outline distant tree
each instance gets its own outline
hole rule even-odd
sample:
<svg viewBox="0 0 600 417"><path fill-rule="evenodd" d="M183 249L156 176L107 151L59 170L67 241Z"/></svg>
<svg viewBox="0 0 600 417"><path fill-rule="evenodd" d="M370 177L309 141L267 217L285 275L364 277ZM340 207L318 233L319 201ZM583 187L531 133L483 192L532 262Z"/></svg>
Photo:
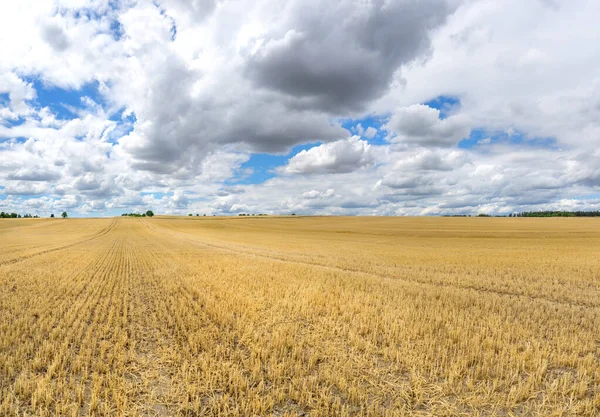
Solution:
<svg viewBox="0 0 600 417"><path fill-rule="evenodd" d="M203 216L206 216L206 214L203 214Z"/></svg>
<svg viewBox="0 0 600 417"><path fill-rule="evenodd" d="M199 217L199 214L197 212L196 217Z"/></svg>
<svg viewBox="0 0 600 417"><path fill-rule="evenodd" d="M189 215L188 213L188 216L192 216L194 215L190 213Z"/></svg>
<svg viewBox="0 0 600 417"><path fill-rule="evenodd" d="M151 217L155 216L154 215L154 214L152 210L148 210L146 213L146 216Z"/></svg>
<svg viewBox="0 0 600 417"><path fill-rule="evenodd" d="M53 214L51 214L50 217L53 218L56 216Z"/></svg>
<svg viewBox="0 0 600 417"><path fill-rule="evenodd" d="M64 218L67 218L68 217L68 213L65 211L60 215Z"/></svg>

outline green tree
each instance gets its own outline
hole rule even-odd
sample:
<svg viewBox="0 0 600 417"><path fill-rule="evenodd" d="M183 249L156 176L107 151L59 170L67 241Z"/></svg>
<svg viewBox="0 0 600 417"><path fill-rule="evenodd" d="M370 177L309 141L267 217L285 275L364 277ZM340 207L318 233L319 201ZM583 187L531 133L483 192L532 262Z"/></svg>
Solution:
<svg viewBox="0 0 600 417"><path fill-rule="evenodd" d="M65 211L60 215L64 218L67 218L68 217L68 213Z"/></svg>
<svg viewBox="0 0 600 417"><path fill-rule="evenodd" d="M151 217L155 216L154 215L154 214L152 210L148 210L146 213L146 216Z"/></svg>

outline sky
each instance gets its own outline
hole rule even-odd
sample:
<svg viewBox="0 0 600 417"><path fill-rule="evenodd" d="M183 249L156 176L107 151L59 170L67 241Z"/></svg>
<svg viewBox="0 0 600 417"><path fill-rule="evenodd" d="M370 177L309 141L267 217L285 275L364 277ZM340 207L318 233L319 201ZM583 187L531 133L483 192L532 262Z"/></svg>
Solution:
<svg viewBox="0 0 600 417"><path fill-rule="evenodd" d="M70 216L109 216L151 210L158 214L236 215L243 213L327 215L425 215L500 214L539 210L600 210L600 29L598 0L199 0L19 0L0 4L0 210L46 216L67 211Z"/></svg>

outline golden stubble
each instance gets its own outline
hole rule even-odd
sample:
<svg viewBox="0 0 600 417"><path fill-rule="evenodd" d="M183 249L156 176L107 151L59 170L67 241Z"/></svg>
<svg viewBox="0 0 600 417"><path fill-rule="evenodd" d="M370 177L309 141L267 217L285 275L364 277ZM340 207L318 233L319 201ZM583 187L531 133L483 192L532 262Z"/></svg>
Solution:
<svg viewBox="0 0 600 417"><path fill-rule="evenodd" d="M73 416L257 416L548 415L597 415L600 408L600 257L600 224L594 219L313 218L198 218L156 217L151 219L7 220L0 222L0 238L6 250L0 256L0 416Z"/></svg>

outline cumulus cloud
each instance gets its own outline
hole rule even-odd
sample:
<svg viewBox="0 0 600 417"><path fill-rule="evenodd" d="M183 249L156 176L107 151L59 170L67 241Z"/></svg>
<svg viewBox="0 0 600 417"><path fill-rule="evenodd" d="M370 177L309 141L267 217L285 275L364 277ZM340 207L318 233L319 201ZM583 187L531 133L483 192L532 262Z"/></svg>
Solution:
<svg viewBox="0 0 600 417"><path fill-rule="evenodd" d="M7 195L40 195L48 193L49 189L48 185L41 183L36 183L19 181L11 183L5 186L2 192Z"/></svg>
<svg viewBox="0 0 600 417"><path fill-rule="evenodd" d="M492 131L505 131L511 128L527 133L528 137L552 137L565 146L595 147L599 133L597 125L599 96L597 72L593 70L600 64L600 57L592 40L600 36L600 29L593 18L600 10L600 4L592 0L576 0L569 2L553 2L556 6L548 7L549 2L538 1L526 2L511 0L500 3L493 0L482 0L475 2L464 2L432 38L432 55L423 65L404 67L402 73L403 83L394 86L377 106L381 111L427 101L441 94L460 98L461 112L469 116L472 126L484 127Z"/></svg>
<svg viewBox="0 0 600 417"><path fill-rule="evenodd" d="M65 50L69 47L70 43L68 38L66 34L62 28L58 25L53 23L47 23L43 24L41 30L43 39L57 52L61 52Z"/></svg>
<svg viewBox="0 0 600 417"><path fill-rule="evenodd" d="M324 197L326 198L331 197L335 194L335 190L333 189L328 189L324 191L322 191L312 190L304 192L301 196L305 199L314 199Z"/></svg>
<svg viewBox="0 0 600 417"><path fill-rule="evenodd" d="M342 173L345 173L369 166L373 161L371 151L371 145L356 136L326 144L321 145L302 151L289 160L288 164L282 168L282 172L288 174Z"/></svg>
<svg viewBox="0 0 600 417"><path fill-rule="evenodd" d="M0 72L0 94L8 94L8 106L1 109L0 112L0 124L2 124L3 120L16 120L20 117L30 114L32 110L28 102L29 101L34 99L36 95L35 90L30 83L23 81L18 75L11 71L3 72L5 73Z"/></svg>
<svg viewBox="0 0 600 417"><path fill-rule="evenodd" d="M276 94L253 88L241 73L242 59L236 55L234 50L226 47L217 49L202 44L202 38L191 39L185 35L194 33L192 29L179 28L177 40L171 41L171 19L150 6L128 10L122 18L124 41L135 53L128 66L129 70L116 75L113 99L135 113L137 120L131 133L120 140L120 145L131 157L135 168L160 173L170 173L187 171L189 175L195 175L201 160L220 147L235 145L241 150L260 152L285 152L298 143L314 141L330 141L347 136L347 131L336 122L313 109L296 109ZM228 20L231 5L224 5L212 19L229 26L233 23ZM177 50L180 41L190 51L203 50L205 55L191 60ZM157 39L148 36L144 28L151 23L162 36Z"/></svg>
<svg viewBox="0 0 600 417"><path fill-rule="evenodd" d="M375 127L371 126L370 126L365 129L362 125L361 123L360 123L356 125L355 129L359 136L364 137L370 139L374 138L378 132L378 131Z"/></svg>
<svg viewBox="0 0 600 417"><path fill-rule="evenodd" d="M47 167L35 167L23 167L7 175L6 178L9 180L36 181L55 181L61 177L60 173L51 169Z"/></svg>
<svg viewBox="0 0 600 417"><path fill-rule="evenodd" d="M454 146L462 139L468 137L470 133L470 123L468 117L461 115L453 115L444 119L440 118L440 111L426 105L418 104L400 108L393 115L385 127L394 134L390 139L392 142L402 142L410 144L415 144L423 146Z"/></svg>
<svg viewBox="0 0 600 417"><path fill-rule="evenodd" d="M179 21L183 19L189 19L192 23L197 23L209 17L215 9L217 2L216 0L160 0L159 3L161 5L174 17L175 21Z"/></svg>
<svg viewBox="0 0 600 417"><path fill-rule="evenodd" d="M446 151L446 150L422 148L413 153L403 155L402 159L398 160L393 167L394 170L417 172L428 171L452 171L463 166L469 160L469 156L465 151L459 150Z"/></svg>
<svg viewBox="0 0 600 417"><path fill-rule="evenodd" d="M258 85L301 99L303 105L312 108L318 108L338 114L342 111L363 109L366 103L384 94L392 80L393 73L403 64L413 60L428 52L429 44L429 30L443 23L451 10L444 0L408 1L402 0L391 2L379 0L371 2L340 1L331 2L310 1L288 2L279 21L263 35L253 40L256 45L246 64L246 74Z"/></svg>

